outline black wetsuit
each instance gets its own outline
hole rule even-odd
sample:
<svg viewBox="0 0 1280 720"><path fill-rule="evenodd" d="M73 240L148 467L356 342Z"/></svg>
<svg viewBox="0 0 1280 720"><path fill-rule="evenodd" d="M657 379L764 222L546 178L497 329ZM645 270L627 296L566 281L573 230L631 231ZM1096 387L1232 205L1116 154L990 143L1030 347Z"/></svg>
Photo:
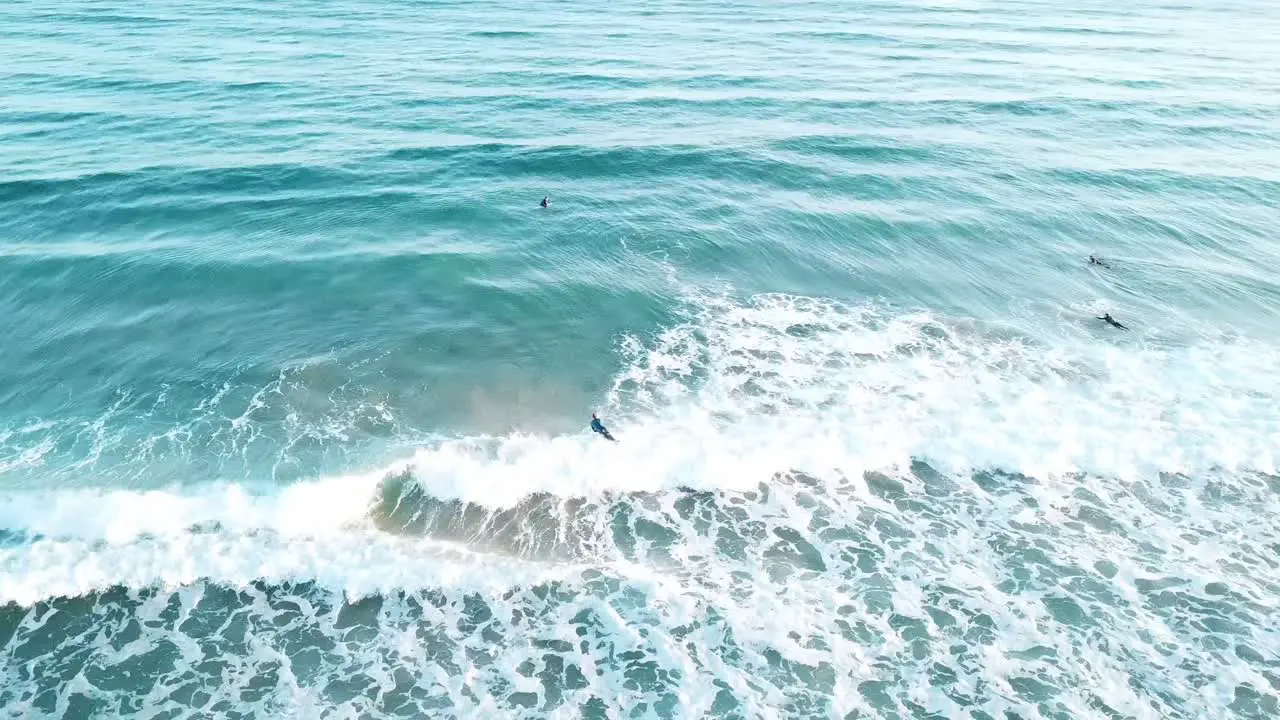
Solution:
<svg viewBox="0 0 1280 720"><path fill-rule="evenodd" d="M591 422L591 427L593 431L600 434L607 439L611 441L615 440L601 422L598 418L593 418Z"/></svg>
<svg viewBox="0 0 1280 720"><path fill-rule="evenodd" d="M1107 314L1102 317L1096 318L1106 322L1114 327L1124 330L1128 330L1128 328L1117 321L1113 317Z"/></svg>

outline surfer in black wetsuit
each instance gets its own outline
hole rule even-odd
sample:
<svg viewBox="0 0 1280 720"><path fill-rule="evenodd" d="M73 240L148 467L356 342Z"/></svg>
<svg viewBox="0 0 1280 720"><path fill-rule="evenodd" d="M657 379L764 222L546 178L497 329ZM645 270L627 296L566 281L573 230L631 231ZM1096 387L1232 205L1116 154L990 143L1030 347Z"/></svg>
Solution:
<svg viewBox="0 0 1280 720"><path fill-rule="evenodd" d="M1111 267L1105 262L1094 255L1089 255L1089 264L1094 265L1100 266L1106 268Z"/></svg>
<svg viewBox="0 0 1280 720"><path fill-rule="evenodd" d="M549 196L544 196L540 204L541 208L546 208L550 205Z"/></svg>
<svg viewBox="0 0 1280 720"><path fill-rule="evenodd" d="M608 440L615 441L615 439L609 432L598 418L596 414L592 412L592 419L590 425L593 431L600 434Z"/></svg>
<svg viewBox="0 0 1280 720"><path fill-rule="evenodd" d="M1116 320L1107 312L1104 316L1097 318L1106 322L1110 325L1117 328L1124 330L1128 330L1128 328Z"/></svg>

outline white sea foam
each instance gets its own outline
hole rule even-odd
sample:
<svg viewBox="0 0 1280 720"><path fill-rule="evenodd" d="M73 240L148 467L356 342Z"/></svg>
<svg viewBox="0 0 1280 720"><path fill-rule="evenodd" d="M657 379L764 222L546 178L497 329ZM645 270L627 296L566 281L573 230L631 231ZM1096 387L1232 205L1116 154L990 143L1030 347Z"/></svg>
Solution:
<svg viewBox="0 0 1280 720"><path fill-rule="evenodd" d="M377 711L380 702L444 703L464 718L516 714L525 697L568 718L594 695L617 707L669 707L675 715L789 716L918 713L1091 717L1224 717L1228 706L1267 701L1280 634L1276 458L1280 413L1273 350L1240 341L1177 346L1132 342L1123 349L1083 337L1027 339L965 323L804 298L769 296L744 304L704 298L686 322L651 339L627 338L608 417L620 442L611 444L589 435L477 437L446 440L372 472L297 483L271 493L225 484L194 491L12 493L0 507L0 525L14 533L0 550L0 602L30 603L124 586L142 609L170 601L144 587L176 588L180 614L145 631L127 657L188 638L181 626L217 587L233 587L250 598L227 602L222 623L249 622L253 651L219 650L231 665L194 680L210 698L194 705L174 689L189 680L174 669L154 706L213 708L220 696L269 714L335 706L353 715ZM587 504L547 533L591 535L568 560L546 561L519 546L471 546L482 535L540 532L538 495L551 495L553 513L567 514L574 497ZM373 634L352 635L342 600L377 595ZM38 681L9 676L16 708L35 701ZM436 525L392 524L402 510L412 517L446 513ZM330 649L312 658L298 638L318 635ZM251 693L246 677L276 677L269 693ZM368 678L363 693L336 690L350 677ZM46 621L30 615L15 644Z"/></svg>
<svg viewBox="0 0 1280 720"><path fill-rule="evenodd" d="M147 534L175 534L214 524L235 533L265 528L288 536L322 533L361 521L381 478L409 469L433 496L504 508L535 492L586 498L608 492L654 492L681 487L711 490L747 490L783 471L855 473L906 467L915 458L955 474L993 468L1043 478L1082 472L1121 478L1149 478L1155 473L1276 472L1280 441L1280 357L1273 350L1240 342L1217 346L1115 348L1104 343L1044 346L1020 337L1001 337L922 315L892 316L877 309L806 298L767 296L745 306L707 299L688 324L667 330L651 343L628 337L622 345L628 362L613 390L617 444L604 443L588 433L556 437L521 434L446 440L390 465L358 474L301 482L263 493L225 482L187 491L72 490L11 494L0 511L2 526L42 535L125 541Z"/></svg>

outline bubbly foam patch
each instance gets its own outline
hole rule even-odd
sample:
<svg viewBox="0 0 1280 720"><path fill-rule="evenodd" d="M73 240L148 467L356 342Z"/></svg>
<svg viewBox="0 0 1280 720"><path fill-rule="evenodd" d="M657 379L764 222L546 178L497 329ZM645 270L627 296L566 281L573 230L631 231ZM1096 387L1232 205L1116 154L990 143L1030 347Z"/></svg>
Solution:
<svg viewBox="0 0 1280 720"><path fill-rule="evenodd" d="M1280 436L1280 380L1275 349L1241 341L1187 345L1129 343L1122 347L1078 334L1061 334L1048 343L921 314L895 315L873 306L853 307L829 300L766 295L745 306L708 298L686 325L667 331L651 344L632 338L624 346L632 361L617 383L615 394L621 404L642 406L680 430L700 428L731 445L731 453L781 451L795 467L856 469L894 466L920 457L956 473L991 467L1040 477L1082 471L1126 477L1161 472L1199 472L1213 468L1275 472Z"/></svg>
<svg viewBox="0 0 1280 720"><path fill-rule="evenodd" d="M1254 513L1276 491L1259 480L1132 484L1085 476L1074 486L1011 476L950 477L919 464L902 476L875 474L836 483L788 475L748 492L682 491L620 496L609 503L583 506L580 519L605 528L603 539L572 562L542 563L412 536L354 532L341 540L256 539L256 573L218 564L235 555L211 535L164 547L152 539L94 550L91 564L71 540L33 549L27 558L43 568L74 567L78 577L95 571L121 589L87 594L85 602L47 600L21 612L9 645L15 661L3 687L14 707L36 708L46 688L69 703L77 685L52 685L60 676L130 688L122 674L160 656L183 656L146 689L147 707L216 712L219 701L269 714L335 707L356 716L394 704L425 714L445 707L461 716L519 716L535 708L571 715L595 705L653 708L659 717L867 714L1010 712L1051 717L1106 717L1103 707L1133 717L1210 717L1253 691L1264 700L1278 631L1272 522ZM92 653L40 654L42 633L70 630ZM494 512L475 509L473 532L495 522ZM150 590L158 566L178 589Z"/></svg>
<svg viewBox="0 0 1280 720"><path fill-rule="evenodd" d="M307 481L265 493L227 484L194 491L10 493L1 507L0 635L8 660L0 671L0 706L35 718L125 706L139 712L353 717L391 714L472 717L941 717L1142 718L1269 717L1280 685L1280 479L1274 475L1277 388L1268 350L1241 341L1175 345L1133 340L1122 348L1084 336L1035 341L971 324L805 298L769 296L744 304L705 298L684 323L649 338L626 338L608 415L617 445L591 436L456 438L366 474ZM79 652L50 651L50 638L66 635Z"/></svg>

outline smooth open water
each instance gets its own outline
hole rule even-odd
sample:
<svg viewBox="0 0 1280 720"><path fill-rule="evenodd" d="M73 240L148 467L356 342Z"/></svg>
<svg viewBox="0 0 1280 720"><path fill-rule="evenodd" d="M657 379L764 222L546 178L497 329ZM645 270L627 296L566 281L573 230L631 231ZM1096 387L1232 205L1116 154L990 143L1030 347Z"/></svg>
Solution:
<svg viewBox="0 0 1280 720"><path fill-rule="evenodd" d="M531 2L14 0L0 4L0 718L963 718L967 719L1280 718L1280 6L1268 0L1025 0ZM621 442L610 445L585 428L597 409ZM1131 328L1122 333L1091 318L1106 311Z"/></svg>

